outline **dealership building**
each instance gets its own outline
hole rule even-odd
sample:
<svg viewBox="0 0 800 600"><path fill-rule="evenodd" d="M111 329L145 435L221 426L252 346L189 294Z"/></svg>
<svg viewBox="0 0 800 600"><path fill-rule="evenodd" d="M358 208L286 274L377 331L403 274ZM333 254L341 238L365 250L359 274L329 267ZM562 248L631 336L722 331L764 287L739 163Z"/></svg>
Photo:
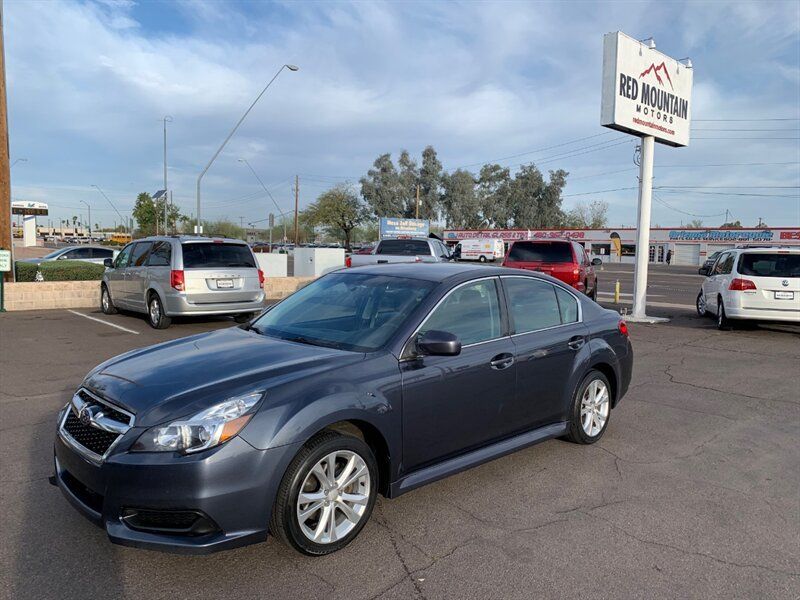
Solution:
<svg viewBox="0 0 800 600"><path fill-rule="evenodd" d="M800 227L784 227L749 229L717 228L665 228L658 227L650 229L649 260L654 263L665 263L668 251L672 251L672 264L683 265L700 265L713 252L741 246L789 246L800 248ZM515 229L459 230L445 230L442 237L451 246L464 239L499 238L508 243L519 240L535 240L569 238L582 244L593 258L597 257L606 262L634 263L636 253L636 228L609 228L605 229L545 229L539 230Z"/></svg>

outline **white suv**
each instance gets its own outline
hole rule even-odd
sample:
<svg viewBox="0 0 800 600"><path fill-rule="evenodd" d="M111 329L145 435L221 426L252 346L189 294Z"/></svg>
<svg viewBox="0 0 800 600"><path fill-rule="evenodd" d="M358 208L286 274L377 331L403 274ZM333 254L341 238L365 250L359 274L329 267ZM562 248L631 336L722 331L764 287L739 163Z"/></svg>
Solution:
<svg viewBox="0 0 800 600"><path fill-rule="evenodd" d="M791 322L800 323L800 248L787 248L771 247L733 249L722 252L710 268L700 268L699 273L706 276L696 300L697 313L702 316L711 313L716 315L718 329L729 329L732 320L758 320Z"/></svg>

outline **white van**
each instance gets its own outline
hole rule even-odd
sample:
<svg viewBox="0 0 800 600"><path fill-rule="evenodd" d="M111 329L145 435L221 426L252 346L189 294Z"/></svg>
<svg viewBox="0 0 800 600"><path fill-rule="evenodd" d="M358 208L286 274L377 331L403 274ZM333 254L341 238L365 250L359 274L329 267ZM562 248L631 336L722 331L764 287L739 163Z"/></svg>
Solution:
<svg viewBox="0 0 800 600"><path fill-rule="evenodd" d="M463 240L457 245L456 252L456 257L463 261L477 261L482 262L500 260L504 259L505 251L505 246L502 239L484 238L480 239L473 239Z"/></svg>

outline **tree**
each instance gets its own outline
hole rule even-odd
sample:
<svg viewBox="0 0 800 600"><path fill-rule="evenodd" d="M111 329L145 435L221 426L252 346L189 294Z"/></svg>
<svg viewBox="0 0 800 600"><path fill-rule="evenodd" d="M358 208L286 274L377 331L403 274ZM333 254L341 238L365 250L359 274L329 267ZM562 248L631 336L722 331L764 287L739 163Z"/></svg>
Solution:
<svg viewBox="0 0 800 600"><path fill-rule="evenodd" d="M434 220L438 218L440 211L440 207L439 200L442 181L442 165L437 156L435 149L429 145L422 151L422 165L419 171L420 200L419 213L420 218L425 219Z"/></svg>
<svg viewBox="0 0 800 600"><path fill-rule="evenodd" d="M332 235L344 238L345 248L349 250L352 232L359 225L367 220L370 212L368 208L362 204L357 195L349 184L341 184L321 194L316 201L307 207L303 212L303 222L313 226L322 226Z"/></svg>
<svg viewBox="0 0 800 600"><path fill-rule="evenodd" d="M577 229L604 229L607 225L607 217L608 203L601 200L593 200L588 205L584 203L579 203L572 209L565 214L564 225L565 227Z"/></svg>
<svg viewBox="0 0 800 600"><path fill-rule="evenodd" d="M419 171L415 162L406 150L402 150L398 160L399 174L399 188L400 200L402 207L402 216L409 218L414 218L416 213L416 190L419 179Z"/></svg>
<svg viewBox="0 0 800 600"><path fill-rule="evenodd" d="M445 173L442 178L442 190L440 202L448 227L463 229L476 228L480 226L483 220L480 213L481 206L476 191L476 180L474 175L466 170L459 169L451 174Z"/></svg>
<svg viewBox="0 0 800 600"><path fill-rule="evenodd" d="M694 219L688 222L687 227L689 228L702 228L703 224L702 220L696 219Z"/></svg>
<svg viewBox="0 0 800 600"><path fill-rule="evenodd" d="M132 215L139 225L139 228L143 235L153 235L156 231L156 223L160 224L162 231L164 227L163 218L165 206L168 196L164 195L155 202L149 193L143 192L138 195L136 201ZM173 204L169 204L167 208L168 223L176 224L182 217L178 208Z"/></svg>
<svg viewBox="0 0 800 600"><path fill-rule="evenodd" d="M391 155L387 153L377 158L365 177L361 178L361 194L376 217L396 217L404 214L403 196L400 177L391 159Z"/></svg>
<svg viewBox="0 0 800 600"><path fill-rule="evenodd" d="M511 185L512 193L510 204L510 211L515 227L544 227L549 226L540 224L543 220L538 217L545 187L545 183L542 174L535 165L523 165L515 176Z"/></svg>
<svg viewBox="0 0 800 600"><path fill-rule="evenodd" d="M724 228L734 228L738 229L742 228L742 223L738 220L735 221L723 223L721 227Z"/></svg>
<svg viewBox="0 0 800 600"><path fill-rule="evenodd" d="M477 194L479 202L480 211L484 221L491 227L506 227L512 216L512 190L510 170L497 164L486 164L481 168L477 183Z"/></svg>

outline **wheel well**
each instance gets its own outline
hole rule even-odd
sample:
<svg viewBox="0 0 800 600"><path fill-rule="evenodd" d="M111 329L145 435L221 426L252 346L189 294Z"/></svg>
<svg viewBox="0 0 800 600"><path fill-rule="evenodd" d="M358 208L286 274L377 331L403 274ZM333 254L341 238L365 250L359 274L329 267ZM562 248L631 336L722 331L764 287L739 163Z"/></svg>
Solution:
<svg viewBox="0 0 800 600"><path fill-rule="evenodd" d="M616 375L614 369L607 363L598 363L592 366L592 369L599 371L608 379L611 388L612 408L616 405L618 398L617 399L618 384Z"/></svg>
<svg viewBox="0 0 800 600"><path fill-rule="evenodd" d="M368 422L357 420L347 420L333 423L325 427L322 431L329 430L356 437L364 441L371 449L378 465L379 475L378 490L382 495L387 496L389 492L390 472L390 456L388 446L381 432Z"/></svg>

